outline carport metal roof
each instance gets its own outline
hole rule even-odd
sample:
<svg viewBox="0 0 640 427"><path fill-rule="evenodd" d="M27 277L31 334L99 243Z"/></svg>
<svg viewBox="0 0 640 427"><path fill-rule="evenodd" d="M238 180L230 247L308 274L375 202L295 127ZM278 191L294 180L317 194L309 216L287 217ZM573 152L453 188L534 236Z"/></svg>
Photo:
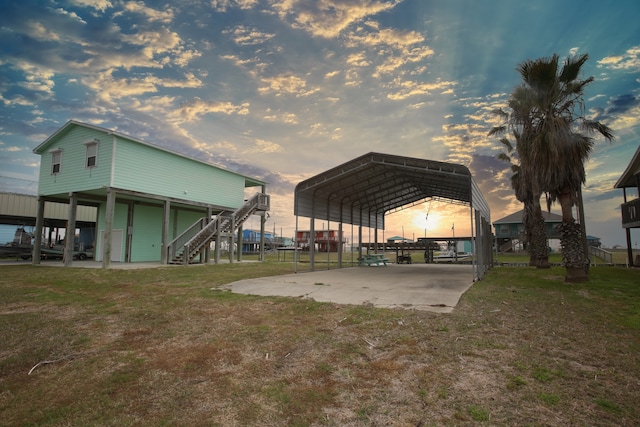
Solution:
<svg viewBox="0 0 640 427"><path fill-rule="evenodd" d="M371 152L299 183L295 190L294 215L384 229L384 215L389 211L430 198L441 198L467 205L478 211L486 221L490 223L490 210L467 166L428 160Z"/></svg>

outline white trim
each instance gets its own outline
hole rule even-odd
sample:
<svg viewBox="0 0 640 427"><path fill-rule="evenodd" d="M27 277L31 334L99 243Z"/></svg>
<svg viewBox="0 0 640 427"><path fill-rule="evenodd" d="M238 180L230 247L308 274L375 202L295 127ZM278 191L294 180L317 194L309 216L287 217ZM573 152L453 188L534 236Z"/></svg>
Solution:
<svg viewBox="0 0 640 427"><path fill-rule="evenodd" d="M99 140L95 138L93 140L87 141L82 144L84 144L86 148L85 157L85 168L87 169L91 169L97 167L97 163L98 151ZM89 147L91 146L95 147L95 152L93 156L90 156L95 158L94 164L93 165L89 165L88 163L89 159Z"/></svg>

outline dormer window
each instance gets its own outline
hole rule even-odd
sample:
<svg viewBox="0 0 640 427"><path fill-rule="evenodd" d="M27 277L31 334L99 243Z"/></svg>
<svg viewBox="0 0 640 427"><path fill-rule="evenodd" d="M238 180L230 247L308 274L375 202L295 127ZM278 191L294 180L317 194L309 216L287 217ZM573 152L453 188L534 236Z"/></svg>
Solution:
<svg viewBox="0 0 640 427"><path fill-rule="evenodd" d="M86 147L86 157L85 168L92 168L97 166L98 140L93 140L85 143Z"/></svg>
<svg viewBox="0 0 640 427"><path fill-rule="evenodd" d="M58 148L59 149L50 150L51 156L51 173L52 175L56 175L60 173L61 169L61 157L62 149Z"/></svg>

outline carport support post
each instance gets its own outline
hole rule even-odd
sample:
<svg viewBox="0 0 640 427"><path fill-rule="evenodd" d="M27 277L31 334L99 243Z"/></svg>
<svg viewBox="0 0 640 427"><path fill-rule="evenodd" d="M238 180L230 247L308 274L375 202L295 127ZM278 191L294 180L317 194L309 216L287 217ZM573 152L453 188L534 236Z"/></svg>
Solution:
<svg viewBox="0 0 640 427"><path fill-rule="evenodd" d="M42 235L44 222L44 218L45 200L40 195L37 200L38 201L36 221L35 232L35 237L33 250L32 255L32 264L36 265L40 264L41 251L42 241Z"/></svg>
<svg viewBox="0 0 640 427"><path fill-rule="evenodd" d="M76 193L73 192L69 194L70 198L68 219L66 232L65 237L64 266L67 267L71 266L73 258L75 246L75 239L76 217L78 197Z"/></svg>
<svg viewBox="0 0 640 427"><path fill-rule="evenodd" d="M342 236L343 234L343 228L342 217L338 228L338 242L337 246L338 250L338 267L342 269L342 262L343 244L343 240Z"/></svg>
<svg viewBox="0 0 640 427"><path fill-rule="evenodd" d="M315 220L313 216L312 216L310 220L309 252L310 256L310 269L311 271L315 271Z"/></svg>

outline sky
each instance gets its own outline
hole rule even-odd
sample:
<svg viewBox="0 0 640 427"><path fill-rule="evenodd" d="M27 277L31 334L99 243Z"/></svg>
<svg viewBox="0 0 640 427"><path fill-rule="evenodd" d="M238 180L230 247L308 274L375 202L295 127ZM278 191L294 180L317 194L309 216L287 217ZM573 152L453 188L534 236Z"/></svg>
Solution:
<svg viewBox="0 0 640 427"><path fill-rule="evenodd" d="M559 55L561 59L578 54L589 53L583 76L596 78L585 91L583 116L603 122L614 130L614 143L596 137L595 150L586 165L587 179L584 195L587 233L600 238L605 246L627 245L620 214L623 192L613 188L640 144L640 2L631 1L553 0L522 1L516 0L182 0L160 1L96 0L0 0L0 191L36 194L40 158L31 151L70 119L112 129L156 145L267 182L272 205L266 228L286 237L293 236L296 222L292 207L296 183L371 151L462 164L469 168L489 204L492 222L521 209L511 190L509 166L495 157L502 151L498 139L487 134L499 121L490 111L505 106L510 93L522 81L516 67L525 60ZM470 235L469 207L434 201L388 215L384 237L456 236ZM637 229L632 232L632 245L637 246L640 236ZM299 229L308 228L308 219L299 219ZM337 224L316 224L316 228L337 228ZM248 228L258 228L258 221L250 220ZM636 197L636 191L627 191L628 198Z"/></svg>

